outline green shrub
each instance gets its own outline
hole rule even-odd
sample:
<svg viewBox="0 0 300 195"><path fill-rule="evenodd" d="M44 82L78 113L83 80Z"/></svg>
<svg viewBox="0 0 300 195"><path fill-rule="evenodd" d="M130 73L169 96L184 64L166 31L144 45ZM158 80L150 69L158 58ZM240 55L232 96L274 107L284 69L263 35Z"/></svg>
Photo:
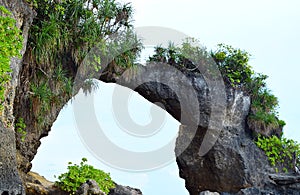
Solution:
<svg viewBox="0 0 300 195"><path fill-rule="evenodd" d="M15 123L15 128L16 132L20 135L22 143L23 141L24 143L27 134L26 129L26 123L25 125L24 120L23 118L19 118L16 124Z"/></svg>
<svg viewBox="0 0 300 195"><path fill-rule="evenodd" d="M263 150L268 157L269 161L272 166L278 166L283 168L283 171L287 171L289 169L293 169L294 164L293 161L295 161L297 166L299 166L300 164L300 146L296 141L289 139L283 138L279 138L276 136L269 137L264 137L260 135L260 137L259 135L256 142L255 142L257 146ZM292 159L295 158L297 159Z"/></svg>
<svg viewBox="0 0 300 195"><path fill-rule="evenodd" d="M75 194L76 190L80 187L81 184L85 182L89 179L95 180L99 185L100 189L107 194L108 194L109 190L115 187L114 183L111 179L109 173L106 173L100 170L96 169L92 166L86 164L87 160L86 158L82 158L80 165L73 164L70 162L68 167L68 171L69 172L61 174L58 178L60 180L56 182L56 185L62 189L72 194Z"/></svg>
<svg viewBox="0 0 300 195"><path fill-rule="evenodd" d="M59 60L62 54L70 55L77 66L80 64L86 55L96 44L104 41L107 45L109 43L108 36L117 33L119 38L119 43L128 41L128 34L132 35L130 39L136 42L137 47L141 46L134 34L130 23L133 10L130 4L126 4L122 5L114 0L91 1L85 0L71 0L73 1L61 0L59 4L51 0L27 0L34 5L37 13L37 18L33 21L33 25L30 30L29 43L38 64L57 64L56 60ZM120 66L128 67L132 66L137 54L138 48L133 49L131 47L125 51L122 47L125 52L128 60L124 61L124 56L117 57ZM114 42L110 42L111 47ZM121 32L124 30L123 35Z"/></svg>
<svg viewBox="0 0 300 195"><path fill-rule="evenodd" d="M270 90L267 88L266 83L267 76L262 74L256 74L252 69L249 63L250 54L244 51L222 44L220 44L215 52L212 52L212 56L217 64L222 75L224 79L224 82L234 88L239 88L248 94L251 98L251 102L250 113L248 119L248 124L251 129L260 132L264 132L267 134L271 131L281 128L285 125L285 121L279 120L278 111L277 113L278 105L278 98L272 94Z"/></svg>
<svg viewBox="0 0 300 195"><path fill-rule="evenodd" d="M26 0L35 10L37 15L34 19L29 32L27 51L30 60L30 64L32 72L28 80L36 87L41 84L47 82L51 91L57 96L68 99L72 95L73 87L75 85L74 92L80 89L76 87L81 85L80 81L74 85L74 78L81 64L80 73L84 77L82 80L90 79L94 78L99 79L101 72L99 72L104 65L118 66L115 70L120 71L133 66L141 48L141 44L134 32L131 19L133 10L130 4L122 4L115 0L95 0L91 1L87 0L62 0L58 1L48 0ZM90 53L95 53L94 59L89 59L82 63L86 57L93 58L86 54ZM92 48L94 52L90 52Z"/></svg>
<svg viewBox="0 0 300 195"><path fill-rule="evenodd" d="M283 120L279 120L278 115L277 109L278 107L278 98L271 93L266 87L262 87L257 90L253 90L253 91L250 96L251 96L251 110L248 119L248 123L251 129L259 129L262 133L262 131L269 132L269 131L281 128L286 124Z"/></svg>
<svg viewBox="0 0 300 195"><path fill-rule="evenodd" d="M251 78L254 73L251 67L248 62L249 62L250 54L246 52L239 49L236 49L230 46L222 44L219 44L218 47L217 51L213 52L212 51L212 56L215 61L217 64L221 73L222 73L225 83L229 84L234 87L243 86L248 83L251 82Z"/></svg>
<svg viewBox="0 0 300 195"><path fill-rule="evenodd" d="M170 43L168 47L164 48L160 46L155 47L154 53L153 55L149 57L148 62L155 62L166 63L179 69L180 70L184 71L199 72L198 65L200 64L205 66L210 64L205 60L209 59L210 55L209 52L207 52L206 48L199 46L199 44L198 40L191 38L187 38L182 44L181 46L175 46L174 44ZM211 68L207 66L207 69Z"/></svg>
<svg viewBox="0 0 300 195"><path fill-rule="evenodd" d="M11 17L11 13L6 9L2 6L0 6L0 104L0 110L4 109L3 108L2 103L4 99L5 84L9 81L11 77L10 77L9 73L11 72L10 65L10 59L15 56L17 57L21 57L19 52L22 48L22 45L23 39L21 35L21 31L14 25L16 25L16 21L12 18Z"/></svg>
<svg viewBox="0 0 300 195"><path fill-rule="evenodd" d="M39 84L31 84L30 86L33 97L36 98L36 99L41 106L41 108L42 114L43 113L50 109L51 105L50 104L51 99L53 95L53 94L50 88L48 83L46 82Z"/></svg>

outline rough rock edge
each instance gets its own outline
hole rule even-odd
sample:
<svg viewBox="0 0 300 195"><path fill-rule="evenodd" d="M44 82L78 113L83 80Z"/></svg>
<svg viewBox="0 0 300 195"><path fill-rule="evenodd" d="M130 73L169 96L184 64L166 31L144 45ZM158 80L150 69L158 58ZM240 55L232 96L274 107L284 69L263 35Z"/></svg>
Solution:
<svg viewBox="0 0 300 195"><path fill-rule="evenodd" d="M30 172L26 175L26 194L29 195L68 195L70 194L66 192L55 186L54 183L49 181L42 176L41 177L38 173ZM139 189L128 187L130 186L125 186L119 185L115 183L115 188L110 191L108 195L142 195L142 193ZM89 194L88 191L92 189L93 191L97 193L94 194L106 194L102 192L99 187L95 182L94 180L89 180L85 183L83 183L76 193L78 195L84 195Z"/></svg>
<svg viewBox="0 0 300 195"><path fill-rule="evenodd" d="M276 195L287 194L300 195L300 177L292 174L276 174L274 167L270 167L268 159L262 150L258 149L253 140L252 135L246 124L246 120L250 104L250 99L241 92L232 90L227 90L228 104L227 112L225 122L218 139L216 143L210 151L205 156L199 156L198 153L203 136L207 132L207 127L199 127L199 128L188 149L181 154L177 154L177 161L179 168L181 177L185 180L187 188L191 195L196 195L207 190L220 193L222 195L236 195L269 194ZM185 126L181 126L176 143L176 148L180 148L182 144L189 140L189 127Z"/></svg>
<svg viewBox="0 0 300 195"><path fill-rule="evenodd" d="M25 194L24 188L23 188L21 180L19 176L16 164L16 151L14 125L13 106L16 88L18 86L19 78L18 80L19 71L23 60L16 58L11 59L12 78L10 82L6 85L4 108L3 114L0 118L0 138L1 136L0 145L0 194L4 194L3 193L15 195ZM0 5L2 5L12 12L12 16L16 21L16 26L22 31L22 35L24 39L23 45L23 49L21 51L21 55L23 56L25 52L27 43L28 33L29 28L35 14L28 6L27 4L20 0L0 0Z"/></svg>

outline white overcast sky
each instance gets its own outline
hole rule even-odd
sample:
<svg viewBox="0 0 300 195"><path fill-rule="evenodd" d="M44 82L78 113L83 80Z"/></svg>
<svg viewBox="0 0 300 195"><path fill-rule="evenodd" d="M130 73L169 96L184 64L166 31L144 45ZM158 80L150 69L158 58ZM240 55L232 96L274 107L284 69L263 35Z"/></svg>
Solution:
<svg viewBox="0 0 300 195"><path fill-rule="evenodd" d="M300 131L298 125L298 112L300 105L298 100L300 80L299 76L300 30L300 1L294 0L254 0L250 1L238 0L153 0L122 1L132 3L135 10L134 18L136 27L153 26L158 26L171 28L196 38L205 46L213 48L220 43L228 44L245 50L252 54L251 64L257 72L261 72L269 76L268 83L269 87L280 100L280 117L287 122L284 132L285 136L300 141ZM175 161L163 168L154 171L136 173L121 171L105 165L92 156L80 141L74 122L71 103L67 105L61 113L48 137L43 139L41 147L33 162L33 170L53 180L53 175L58 175L66 170L67 162L79 162L82 157L87 157L90 163L99 168L111 173L113 179L121 184L128 185L142 189L145 195L173 194L177 195L188 194L184 187L184 181L179 178ZM97 93L98 100L95 104L101 111L98 116L100 122L102 116L107 117L101 122L109 130L118 131L109 106L112 92L114 85L101 83L101 87ZM144 123L151 105L137 94L133 94L131 101L140 103L129 108L131 115L137 122ZM170 130L169 137L176 136L178 124L174 119L168 118L161 131ZM128 144L124 138L120 144L123 148L127 144L128 149L139 150L145 146L141 141L135 140L136 146ZM147 144L162 143L163 138L158 138L161 142L147 142Z"/></svg>

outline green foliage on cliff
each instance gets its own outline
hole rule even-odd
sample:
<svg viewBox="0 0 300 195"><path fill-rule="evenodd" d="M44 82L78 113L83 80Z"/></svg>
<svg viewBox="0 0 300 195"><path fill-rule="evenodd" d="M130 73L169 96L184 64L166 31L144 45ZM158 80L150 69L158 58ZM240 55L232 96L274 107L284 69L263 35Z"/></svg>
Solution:
<svg viewBox="0 0 300 195"><path fill-rule="evenodd" d="M284 121L278 119L278 115L277 111L278 107L278 101L277 97L273 95L266 85L267 76L265 75L255 73L249 64L250 54L240 49L237 49L227 45L219 44L216 51L207 51L205 47L200 47L196 39L187 39L179 48L171 44L167 49L159 46L155 48L155 52L153 56L149 57L149 62L157 62L168 63L168 64L176 67L181 70L194 72L209 71L212 79L214 75L213 69L218 69L222 76L225 84L233 88L242 90L251 97L251 109L248 120L250 128L254 130L257 129L261 132L263 131L267 132L281 128L285 125ZM212 63L208 60L212 58L216 66L211 65Z"/></svg>
<svg viewBox="0 0 300 195"><path fill-rule="evenodd" d="M61 174L58 178L60 180L56 182L56 185L62 189L70 193L71 194L75 194L76 190L80 187L80 185L90 179L95 180L98 184L101 190L107 194L110 190L116 186L110 177L109 173L106 173L100 170L96 169L92 166L86 164L87 160L86 158L82 158L80 165L73 164L70 162L68 167L68 171L69 172Z"/></svg>
<svg viewBox="0 0 300 195"><path fill-rule="evenodd" d="M266 154L267 155L271 165L274 166L282 167L283 171L287 172L289 168L290 169L294 169L295 165L299 167L300 165L300 145L295 141L290 139L282 138L278 138L277 136L267 137L259 136L256 142L255 142L257 146L263 150Z"/></svg>
<svg viewBox="0 0 300 195"><path fill-rule="evenodd" d="M24 142L27 134L26 129L26 125L23 118L18 118L18 119L15 124L15 128L16 132L20 135L21 141Z"/></svg>
<svg viewBox="0 0 300 195"><path fill-rule="evenodd" d="M279 120L278 115L277 109L278 107L278 98L271 93L266 87L263 87L251 95L252 101L251 108L251 112L248 118L249 124L249 126L253 129L262 129L266 132L270 131L271 130L282 129L284 125L285 127L285 123L283 120Z"/></svg>
<svg viewBox="0 0 300 195"><path fill-rule="evenodd" d="M11 72L10 65L10 59L13 57L20 57L20 53L19 53L22 48L22 44L23 40L20 30L16 27L16 21L12 18L11 17L11 13L6 9L2 6L0 6L0 104L0 110L3 110L2 103L4 99L5 84L9 81L11 77L9 74Z"/></svg>
<svg viewBox="0 0 300 195"><path fill-rule="evenodd" d="M35 5L37 13L37 17L34 21L34 24L30 31L29 41L38 64L52 64L57 62L63 54L71 56L77 66L79 65L90 50L92 48L100 43L104 53L108 46L112 47L112 44L107 45L109 42L109 36L114 34L119 36L120 42L127 40L131 35L131 39L135 40L136 48L127 51L127 61L119 60L119 66L132 66L136 56L135 55L140 45L133 32L131 23L132 7L128 4L121 5L114 0L91 0L71 0L73 1L63 0L58 3L51 0L37 0L32 3Z"/></svg>
<svg viewBox="0 0 300 195"><path fill-rule="evenodd" d="M198 65L198 64L202 63L206 65L211 65L206 61L210 56L209 52L203 47L199 46L199 44L196 39L190 38L189 38L185 40L181 46L175 46L174 44L170 43L168 47L166 48L159 46L156 47L153 55L149 57L148 62L155 62L166 63L169 65L173 66L182 71L184 71L199 72ZM209 68L211 67L206 67Z"/></svg>
<svg viewBox="0 0 300 195"><path fill-rule="evenodd" d="M33 98L36 98L41 105L41 111L44 112L50 109L50 102L53 95L51 90L50 90L49 86L47 82L43 82L45 83L37 84L31 84L31 90Z"/></svg>
<svg viewBox="0 0 300 195"><path fill-rule="evenodd" d="M279 119L277 110L279 106L278 103L278 98L272 94L270 90L267 88L266 83L267 76L262 74L255 73L252 68L249 64L250 54L245 51L231 47L226 45L220 44L215 52L212 52L212 56L217 64L225 82L227 84L235 88L239 88L249 94L251 98L251 110L249 116L248 121L250 128L254 130L258 128L261 132L263 131L267 132L278 129L282 128L285 124L285 122Z"/></svg>
<svg viewBox="0 0 300 195"><path fill-rule="evenodd" d="M104 74L108 72L102 69L103 65L112 64L123 70L123 69L134 66L135 61L141 48L141 44L134 33L131 23L132 15L132 8L130 4L122 4L114 0L62 0L58 1L48 0L26 0L35 10L37 15L34 19L31 27L29 33L27 48L27 57L30 69L29 84L24 88L29 91L30 105L34 115L32 120L37 121L41 129L46 122L43 120L49 112L50 109L62 106L78 89L73 86L79 87L86 86L87 82L83 81L93 78L99 79L101 75L98 71L103 70ZM88 63L82 63L92 49L97 55L88 55ZM76 74L84 77L74 85L74 82ZM80 66L80 74L78 70Z"/></svg>
<svg viewBox="0 0 300 195"><path fill-rule="evenodd" d="M225 85L243 91L251 97L251 103L250 112L248 116L248 124L251 129L264 135L276 134L276 136L268 137L264 137L259 134L256 143L258 147L264 150L269 159L271 165L281 167L283 171L293 168L294 165L300 165L300 147L297 142L282 137L281 132L282 128L285 126L285 122L279 119L277 110L279 106L278 98L271 93L266 84L267 75L255 73L249 64L250 54L245 51L222 44L218 45L218 48L214 51L208 52L206 48L200 47L194 39L188 39L179 48L171 44L167 49L159 46L155 48L155 52L153 56L149 57L149 62L155 62L166 63L175 67L183 71L199 72L204 70L212 72L208 58L213 58L217 68L222 75ZM206 66L203 70L198 64Z"/></svg>
<svg viewBox="0 0 300 195"><path fill-rule="evenodd" d="M234 87L244 86L251 82L252 78L252 76L254 73L251 67L248 62L249 62L249 58L250 56L247 52L243 51L240 49L236 49L230 46L222 44L219 44L218 47L217 51L213 52L212 55L219 68L219 69L223 76L225 82L230 84L233 88Z"/></svg>

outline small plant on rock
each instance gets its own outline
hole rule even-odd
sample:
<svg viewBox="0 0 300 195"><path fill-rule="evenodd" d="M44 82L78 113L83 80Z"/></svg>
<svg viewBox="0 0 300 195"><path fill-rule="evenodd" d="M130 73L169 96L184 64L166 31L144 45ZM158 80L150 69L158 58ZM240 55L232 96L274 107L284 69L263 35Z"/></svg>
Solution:
<svg viewBox="0 0 300 195"><path fill-rule="evenodd" d="M101 190L107 194L109 193L110 189L114 188L115 184L114 183L110 177L109 173L106 173L101 170L96 169L92 166L86 164L87 160L86 158L82 158L80 165L74 164L73 166L72 162L69 162L68 171L67 173L63 173L58 177L59 181L56 182L56 185L62 189L70 193L71 194L75 194L75 193L82 183L83 183L90 179L95 180L98 184Z"/></svg>
<svg viewBox="0 0 300 195"><path fill-rule="evenodd" d="M236 49L230 46L222 44L218 44L218 49L217 51L212 53L213 58L217 64L221 73L222 73L225 83L229 84L233 87L242 87L244 86L251 81L251 78L254 72L248 62L249 62L250 55L246 52L239 49Z"/></svg>
<svg viewBox="0 0 300 195"><path fill-rule="evenodd" d="M300 146L296 141L289 139L283 138L279 138L276 136L268 137L264 137L260 135L259 135L256 142L255 142L257 146L263 150L267 156L271 165L274 166L282 167L282 170L286 172L290 169L294 169L294 166L300 166ZM275 169L278 171L278 168Z"/></svg>
<svg viewBox="0 0 300 195"><path fill-rule="evenodd" d="M15 125L15 129L17 133L21 136L21 141L24 142L27 134L26 129L26 123L25 125L24 120L23 118L19 118L16 124Z"/></svg>

